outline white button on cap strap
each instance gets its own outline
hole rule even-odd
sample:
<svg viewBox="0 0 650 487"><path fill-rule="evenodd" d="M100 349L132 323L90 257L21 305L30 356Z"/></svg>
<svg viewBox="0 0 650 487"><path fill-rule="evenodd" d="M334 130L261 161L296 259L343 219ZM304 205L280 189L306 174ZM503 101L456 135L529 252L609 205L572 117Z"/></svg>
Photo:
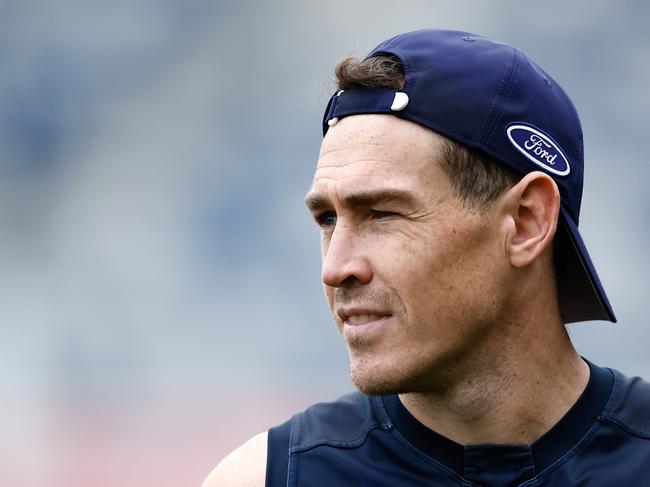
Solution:
<svg viewBox="0 0 650 487"><path fill-rule="evenodd" d="M400 111L404 109L407 105L409 101L408 94L399 91L395 93L391 108L392 111Z"/></svg>

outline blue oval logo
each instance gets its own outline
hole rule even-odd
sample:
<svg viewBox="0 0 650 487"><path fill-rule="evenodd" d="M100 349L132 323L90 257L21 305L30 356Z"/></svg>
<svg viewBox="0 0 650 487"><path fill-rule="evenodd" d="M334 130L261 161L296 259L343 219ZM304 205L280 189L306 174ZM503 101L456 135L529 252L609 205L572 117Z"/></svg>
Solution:
<svg viewBox="0 0 650 487"><path fill-rule="evenodd" d="M507 129L507 136L514 147L528 159L537 165L554 174L561 176L567 176L570 172L570 166L567 158L560 147L547 135L541 131L528 125L518 124L512 124Z"/></svg>

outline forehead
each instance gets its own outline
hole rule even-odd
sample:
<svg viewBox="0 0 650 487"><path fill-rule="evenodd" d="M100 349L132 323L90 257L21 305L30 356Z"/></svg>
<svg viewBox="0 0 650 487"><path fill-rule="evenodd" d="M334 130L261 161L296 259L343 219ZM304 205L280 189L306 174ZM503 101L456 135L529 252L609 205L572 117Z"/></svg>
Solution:
<svg viewBox="0 0 650 487"><path fill-rule="evenodd" d="M422 190L447 178L436 162L442 155L442 138L432 131L412 122L400 119L391 115L355 115L343 119L330 128L322 144L318 164L314 178L312 192L339 193L362 188L381 186L387 186L410 190Z"/></svg>

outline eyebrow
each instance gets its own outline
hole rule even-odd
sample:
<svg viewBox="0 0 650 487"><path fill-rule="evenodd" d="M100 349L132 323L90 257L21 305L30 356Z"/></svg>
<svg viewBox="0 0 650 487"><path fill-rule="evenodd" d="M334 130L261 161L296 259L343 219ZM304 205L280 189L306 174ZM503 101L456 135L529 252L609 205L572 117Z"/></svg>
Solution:
<svg viewBox="0 0 650 487"><path fill-rule="evenodd" d="M414 202L414 197L410 191L395 189L378 189L374 190L362 190L342 196L341 200L343 207L349 208L375 205L379 203L394 202L408 204ZM327 196L316 193L308 193L305 202L308 209L313 212L331 208L333 206L330 200Z"/></svg>

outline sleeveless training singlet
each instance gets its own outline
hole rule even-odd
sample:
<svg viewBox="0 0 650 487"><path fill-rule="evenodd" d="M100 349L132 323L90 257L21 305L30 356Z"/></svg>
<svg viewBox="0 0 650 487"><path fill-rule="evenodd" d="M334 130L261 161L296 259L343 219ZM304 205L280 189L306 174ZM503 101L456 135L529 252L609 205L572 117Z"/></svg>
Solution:
<svg viewBox="0 0 650 487"><path fill-rule="evenodd" d="M556 425L531 445L482 445L462 446L430 430L416 420L404 407L397 396L367 396L357 392L345 396L334 402L317 404L294 416L290 421L269 430L266 487L340 487L499 486L587 486L592 487L617 485L629 487L650 485L650 384L638 378L627 378L617 371L589 364L591 373L588 385L577 402Z"/></svg>

